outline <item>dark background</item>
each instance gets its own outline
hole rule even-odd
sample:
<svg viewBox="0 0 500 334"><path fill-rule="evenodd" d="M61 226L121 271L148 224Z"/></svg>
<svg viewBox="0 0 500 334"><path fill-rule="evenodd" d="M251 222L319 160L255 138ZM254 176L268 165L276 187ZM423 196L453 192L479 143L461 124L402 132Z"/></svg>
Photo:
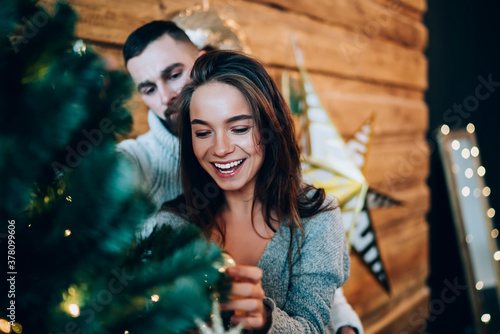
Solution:
<svg viewBox="0 0 500 334"><path fill-rule="evenodd" d="M490 205L497 210L495 227L499 228L500 200L500 155L497 148L500 142L500 86L495 89L488 99L480 102L478 109L470 113L469 117L463 118L459 121L447 118L445 112L455 104L463 104L465 98L470 95L475 95L475 89L480 83L477 78L481 76L486 79L491 73L493 81L500 83L500 56L499 52L500 34L500 2L492 0L469 1L463 0L429 0L427 13L423 19L429 31L429 43L426 52L429 63L429 88L426 94L426 101L429 107L429 126L428 139L431 150L431 174L428 181L431 192L431 210L428 216L430 231L430 274L428 282L431 289L431 300L440 299L445 280L453 282L456 277L459 283L465 285L465 279L461 262L440 158L436 146L435 129L447 122L451 128L464 128L469 123L475 124L480 153L480 157L486 169L485 182L491 188ZM473 320L467 292L462 294L453 302L446 305L444 311L431 309L427 330L430 333L473 333ZM486 93L482 88L481 93Z"/></svg>

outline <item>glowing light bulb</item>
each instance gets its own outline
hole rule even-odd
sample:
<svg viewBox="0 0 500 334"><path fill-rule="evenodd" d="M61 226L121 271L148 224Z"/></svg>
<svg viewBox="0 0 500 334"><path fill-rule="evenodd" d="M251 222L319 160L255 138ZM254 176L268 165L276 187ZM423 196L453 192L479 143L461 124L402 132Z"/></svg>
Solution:
<svg viewBox="0 0 500 334"><path fill-rule="evenodd" d="M466 243L470 244L473 240L473 236L470 234L469 233L466 237Z"/></svg>
<svg viewBox="0 0 500 334"><path fill-rule="evenodd" d="M160 298L159 295L156 294L151 296L151 300L154 302L158 302Z"/></svg>
<svg viewBox="0 0 500 334"><path fill-rule="evenodd" d="M475 146L471 148L471 154L473 157L477 157L479 154L479 149Z"/></svg>
<svg viewBox="0 0 500 334"><path fill-rule="evenodd" d="M23 328L22 325L16 322L14 322L12 326L12 331L13 331L18 334L22 333Z"/></svg>
<svg viewBox="0 0 500 334"><path fill-rule="evenodd" d="M483 176L484 176L486 171L484 166L479 166L481 167L478 167L477 171L478 175L482 177Z"/></svg>
<svg viewBox="0 0 500 334"><path fill-rule="evenodd" d="M460 142L457 140L453 140L451 145L454 150L458 150L460 147Z"/></svg>
<svg viewBox="0 0 500 334"><path fill-rule="evenodd" d="M70 235L71 235L71 230L67 229L66 231L65 229L65 235L66 237Z"/></svg>
<svg viewBox="0 0 500 334"><path fill-rule="evenodd" d="M469 158L470 157L470 153L469 149L465 148L464 148L461 153L462 157L465 159Z"/></svg>
<svg viewBox="0 0 500 334"><path fill-rule="evenodd" d="M491 189L489 187L485 187L482 192L485 197L488 197L491 193Z"/></svg>
<svg viewBox="0 0 500 334"><path fill-rule="evenodd" d="M442 134L447 135L449 134L450 130L449 126L445 124L441 126L441 130Z"/></svg>
<svg viewBox="0 0 500 334"><path fill-rule="evenodd" d="M493 238L497 238L499 234L499 233L498 229L493 229L491 232L492 239Z"/></svg>
<svg viewBox="0 0 500 334"><path fill-rule="evenodd" d="M475 130L475 126L471 123L469 123L466 128L468 132L472 134Z"/></svg>
<svg viewBox="0 0 500 334"><path fill-rule="evenodd" d="M68 308L70 313L73 317L77 317L80 313L80 309L78 305L76 304L70 304Z"/></svg>
<svg viewBox="0 0 500 334"><path fill-rule="evenodd" d="M489 314L483 314L481 317L481 321L485 323L488 323L491 319L491 315Z"/></svg>
<svg viewBox="0 0 500 334"><path fill-rule="evenodd" d="M495 209L491 208L489 210L488 208L487 214L489 218L493 218L495 215Z"/></svg>
<svg viewBox="0 0 500 334"><path fill-rule="evenodd" d="M10 333L11 331L11 327L10 323L6 320L4 319L0 319L0 330L5 333Z"/></svg>
<svg viewBox="0 0 500 334"><path fill-rule="evenodd" d="M467 187L463 187L462 190L462 194L464 197L468 197L470 194L470 188L466 186Z"/></svg>
<svg viewBox="0 0 500 334"><path fill-rule="evenodd" d="M465 176L468 178L472 178L473 174L473 170L471 168L467 168L465 172Z"/></svg>
<svg viewBox="0 0 500 334"><path fill-rule="evenodd" d="M482 289L484 285L482 281L478 281L476 284L476 288L477 290L481 290Z"/></svg>
<svg viewBox="0 0 500 334"><path fill-rule="evenodd" d="M500 251L496 251L494 254L494 260L499 261L500 261Z"/></svg>
<svg viewBox="0 0 500 334"><path fill-rule="evenodd" d="M67 196L66 199L68 202L72 202L72 197L71 196Z"/></svg>

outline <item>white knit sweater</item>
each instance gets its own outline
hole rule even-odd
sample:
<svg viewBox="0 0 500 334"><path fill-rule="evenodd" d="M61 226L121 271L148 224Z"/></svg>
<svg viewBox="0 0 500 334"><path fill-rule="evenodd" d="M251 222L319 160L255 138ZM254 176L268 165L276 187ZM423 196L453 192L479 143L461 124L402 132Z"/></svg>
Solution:
<svg viewBox="0 0 500 334"><path fill-rule="evenodd" d="M135 139L125 140L118 144L117 151L124 153L130 160L135 165L141 185L147 193L158 209L163 203L173 199L182 194L182 187L180 179L179 144L178 138L168 131L157 116L150 110L148 114L148 122L151 130Z"/></svg>

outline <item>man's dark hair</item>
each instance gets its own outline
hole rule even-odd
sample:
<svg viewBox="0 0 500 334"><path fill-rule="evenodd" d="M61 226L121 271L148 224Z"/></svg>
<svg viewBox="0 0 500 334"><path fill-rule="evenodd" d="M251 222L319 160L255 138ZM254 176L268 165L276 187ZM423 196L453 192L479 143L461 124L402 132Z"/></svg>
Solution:
<svg viewBox="0 0 500 334"><path fill-rule="evenodd" d="M181 29L172 21L153 21L140 27L131 33L127 39L123 47L123 55L126 67L129 59L140 55L148 45L156 40L165 34L169 35L173 39L178 42L193 44L185 32Z"/></svg>

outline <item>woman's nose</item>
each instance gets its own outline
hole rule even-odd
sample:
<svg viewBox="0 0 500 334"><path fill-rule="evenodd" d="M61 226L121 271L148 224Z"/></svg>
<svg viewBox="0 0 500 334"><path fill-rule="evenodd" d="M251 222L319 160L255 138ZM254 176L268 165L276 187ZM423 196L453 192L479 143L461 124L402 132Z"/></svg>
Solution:
<svg viewBox="0 0 500 334"><path fill-rule="evenodd" d="M216 136L215 143L213 150L214 154L217 156L224 156L230 153L235 149L230 137L225 134L223 134L221 135Z"/></svg>

